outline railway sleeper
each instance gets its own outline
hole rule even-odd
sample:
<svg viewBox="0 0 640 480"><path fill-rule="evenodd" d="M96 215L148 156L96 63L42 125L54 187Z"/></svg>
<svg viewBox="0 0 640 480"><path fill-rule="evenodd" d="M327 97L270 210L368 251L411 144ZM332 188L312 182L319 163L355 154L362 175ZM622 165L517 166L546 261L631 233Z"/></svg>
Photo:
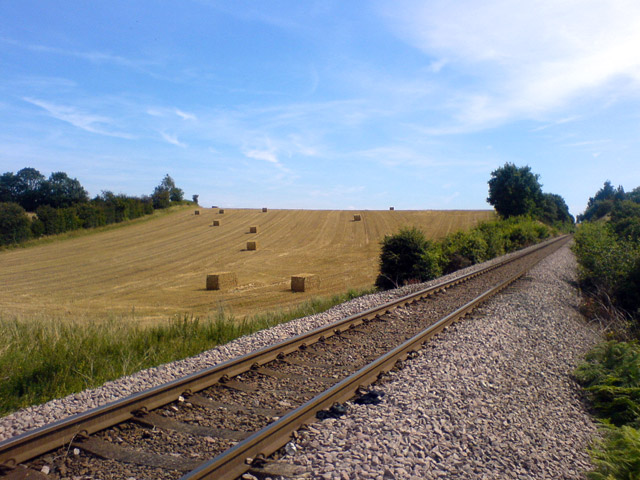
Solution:
<svg viewBox="0 0 640 480"><path fill-rule="evenodd" d="M152 428L158 428L185 434L203 437L215 437L227 440L240 441L248 437L250 433L226 429L201 426L179 421L154 413L145 413L133 417L132 421L144 426Z"/></svg>
<svg viewBox="0 0 640 480"><path fill-rule="evenodd" d="M195 460L181 456L163 455L122 447L93 437L89 437L70 444L100 458L143 466L183 472L187 472L196 469L202 462L202 460Z"/></svg>
<svg viewBox="0 0 640 480"><path fill-rule="evenodd" d="M49 476L39 471L24 467L21 465L8 471L3 477L4 480L48 480L51 478ZM4 473L1 470L0 473Z"/></svg>
<svg viewBox="0 0 640 480"><path fill-rule="evenodd" d="M280 379L301 380L306 380L310 377L304 375L293 373L277 371L267 367L261 367L255 371L260 374L274 378ZM314 376L313 379L321 383L327 384L331 385L337 382L337 379L318 376Z"/></svg>
<svg viewBox="0 0 640 480"><path fill-rule="evenodd" d="M240 413L260 415L268 417L282 416L285 412L280 410L261 407L256 407L237 404L226 401L224 403L210 399L202 395L196 395L189 396L188 400L191 404L210 409L223 409L235 414Z"/></svg>

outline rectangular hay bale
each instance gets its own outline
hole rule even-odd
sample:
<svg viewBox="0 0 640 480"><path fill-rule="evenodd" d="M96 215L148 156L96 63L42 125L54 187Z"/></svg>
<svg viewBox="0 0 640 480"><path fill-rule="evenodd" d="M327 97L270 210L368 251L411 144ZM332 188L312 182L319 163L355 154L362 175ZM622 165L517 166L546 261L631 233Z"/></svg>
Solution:
<svg viewBox="0 0 640 480"><path fill-rule="evenodd" d="M229 289L237 286L237 277L235 272L217 272L219 273L211 274L207 275L206 284L206 290L218 290Z"/></svg>
<svg viewBox="0 0 640 480"><path fill-rule="evenodd" d="M224 214L225 213L224 209L219 209L219 214Z"/></svg>
<svg viewBox="0 0 640 480"><path fill-rule="evenodd" d="M262 212L267 212L267 208L265 207L263 207L262 210Z"/></svg>
<svg viewBox="0 0 640 480"><path fill-rule="evenodd" d="M295 292L303 292L312 290L317 289L320 285L320 278L315 274L302 273L291 277L291 290Z"/></svg>
<svg viewBox="0 0 640 480"><path fill-rule="evenodd" d="M249 241L248 240L246 249L249 250L257 250L257 248L258 246L256 241Z"/></svg>
<svg viewBox="0 0 640 480"><path fill-rule="evenodd" d="M361 215L359 214L354 214L353 219L355 221L361 221Z"/></svg>
<svg viewBox="0 0 640 480"><path fill-rule="evenodd" d="M212 226L220 226L220 221L218 220L213 220L213 222Z"/></svg>
<svg viewBox="0 0 640 480"><path fill-rule="evenodd" d="M195 210L194 214L197 215L201 214L200 213L199 210Z"/></svg>
<svg viewBox="0 0 640 480"><path fill-rule="evenodd" d="M250 226L249 228L249 232L252 233L257 233L257 231L258 227L256 226Z"/></svg>

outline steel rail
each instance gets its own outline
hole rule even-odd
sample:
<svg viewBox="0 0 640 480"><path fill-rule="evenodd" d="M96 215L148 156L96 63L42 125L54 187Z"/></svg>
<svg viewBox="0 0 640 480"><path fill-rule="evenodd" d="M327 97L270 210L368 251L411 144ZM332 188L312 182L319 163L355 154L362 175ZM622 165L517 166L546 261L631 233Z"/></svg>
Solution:
<svg viewBox="0 0 640 480"><path fill-rule="evenodd" d="M566 236L555 238L524 250L507 259L480 270L432 286L345 318L303 334L172 381L66 418L0 442L0 469L10 470L19 464L67 444L79 437L87 436L91 434L129 420L139 411L150 411L175 401L182 396L200 391L228 378L244 373L254 367L268 363L282 356L322 340L384 314L394 309L420 300L449 287L486 273L541 249L553 243L565 240Z"/></svg>
<svg viewBox="0 0 640 480"><path fill-rule="evenodd" d="M250 465L246 463L246 459L269 456L287 443L291 438L291 434L305 424L315 421L315 416L318 411L328 408L335 404L349 400L360 390L376 381L380 375L391 370L398 361L406 359L407 355L417 349L448 326L470 313L477 306L506 288L526 273L534 265L529 265L498 285L493 287L416 335L304 404L275 421L223 453L180 478L180 480L199 480L203 479L234 480L250 469Z"/></svg>

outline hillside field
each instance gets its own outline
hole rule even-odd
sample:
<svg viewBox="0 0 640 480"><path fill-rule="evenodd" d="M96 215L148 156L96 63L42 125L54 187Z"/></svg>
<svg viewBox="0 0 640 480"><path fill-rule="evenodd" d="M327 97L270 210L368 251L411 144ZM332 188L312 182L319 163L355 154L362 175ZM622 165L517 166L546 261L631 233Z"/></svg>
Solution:
<svg viewBox="0 0 640 480"><path fill-rule="evenodd" d="M248 314L296 305L314 296L326 296L348 290L371 287L377 275L381 239L405 226L415 226L423 230L429 238L440 238L457 230L470 228L479 222L495 218L493 211L339 211L228 209L221 215L217 209L199 208L199 216L190 208L124 227L23 249L8 250L0 253L0 318L25 318L32 317L85 319L92 321L119 316L146 323L166 320L176 315L206 316L223 308L238 317ZM228 291L206 291L206 275L223 271L236 271L239 287ZM320 288L311 292L293 293L290 289L290 276L301 273L315 273L321 278ZM247 251L247 241L258 241L257 251ZM257 226L257 233L249 233L249 226ZM362 216L362 221L354 221L354 213ZM218 220L221 226L212 226L213 220Z"/></svg>

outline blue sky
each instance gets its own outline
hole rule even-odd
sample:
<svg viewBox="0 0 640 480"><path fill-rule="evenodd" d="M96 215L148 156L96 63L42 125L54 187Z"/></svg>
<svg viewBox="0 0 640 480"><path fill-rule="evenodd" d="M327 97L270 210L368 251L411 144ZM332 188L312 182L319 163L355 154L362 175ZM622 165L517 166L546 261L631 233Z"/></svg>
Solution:
<svg viewBox="0 0 640 480"><path fill-rule="evenodd" d="M545 192L562 194L574 215L583 211L589 198L608 180L629 190L640 185L640 2L611 0L510 0L268 1L55 1L0 0L0 172L34 167L46 175L61 170L78 179L93 197L104 190L133 195L150 194L168 172L188 198L199 193L201 206L344 209L486 209L487 183L492 171L508 162L530 166L539 176Z"/></svg>

